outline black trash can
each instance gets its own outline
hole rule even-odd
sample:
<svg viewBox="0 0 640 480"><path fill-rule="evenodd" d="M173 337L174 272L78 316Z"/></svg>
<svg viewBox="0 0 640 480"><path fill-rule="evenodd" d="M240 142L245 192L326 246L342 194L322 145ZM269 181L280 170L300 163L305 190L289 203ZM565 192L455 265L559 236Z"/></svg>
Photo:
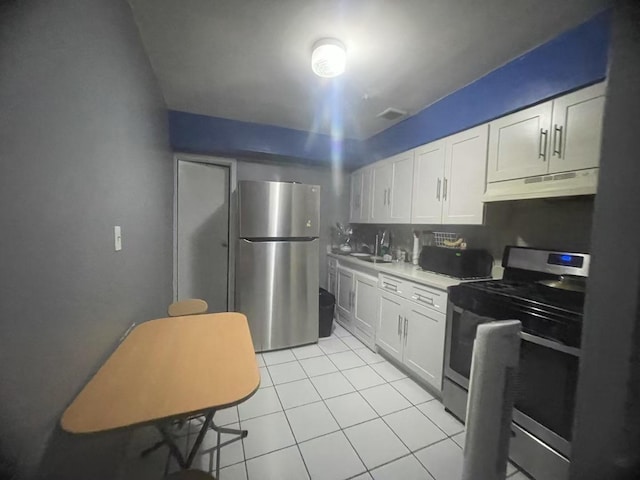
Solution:
<svg viewBox="0 0 640 480"><path fill-rule="evenodd" d="M335 296L323 288L319 288L319 337L328 337L331 335L334 312L335 300Z"/></svg>

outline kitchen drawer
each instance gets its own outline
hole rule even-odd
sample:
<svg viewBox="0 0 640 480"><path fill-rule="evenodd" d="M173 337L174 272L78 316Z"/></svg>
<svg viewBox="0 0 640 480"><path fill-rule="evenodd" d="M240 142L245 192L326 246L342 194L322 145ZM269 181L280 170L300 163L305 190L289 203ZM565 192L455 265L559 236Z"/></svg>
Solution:
<svg viewBox="0 0 640 480"><path fill-rule="evenodd" d="M392 293L400 296L407 299L406 292L410 284L411 283L399 278L391 276L385 274L381 274L380 273L378 287L384 291Z"/></svg>
<svg viewBox="0 0 640 480"><path fill-rule="evenodd" d="M414 302L419 305L432 309L438 312L446 314L447 302L447 295L446 291L426 286L396 277L384 274L379 274L379 288L384 291L395 294L407 300Z"/></svg>
<svg viewBox="0 0 640 480"><path fill-rule="evenodd" d="M410 283L406 290L408 294L408 299L413 301L418 304L433 309L446 315L447 301L447 292L421 285Z"/></svg>

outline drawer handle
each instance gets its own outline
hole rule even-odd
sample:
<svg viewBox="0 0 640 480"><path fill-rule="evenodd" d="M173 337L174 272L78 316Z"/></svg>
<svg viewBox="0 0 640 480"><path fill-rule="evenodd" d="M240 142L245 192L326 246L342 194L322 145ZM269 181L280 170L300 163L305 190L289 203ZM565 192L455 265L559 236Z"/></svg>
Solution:
<svg viewBox="0 0 640 480"><path fill-rule="evenodd" d="M427 303L430 305L434 306L434 300L431 298L424 298L420 295L413 295L412 298L414 300L422 302Z"/></svg>
<svg viewBox="0 0 640 480"><path fill-rule="evenodd" d="M397 286L395 285L384 282L383 283L383 287L388 290L398 293L400 293L402 292L399 292Z"/></svg>

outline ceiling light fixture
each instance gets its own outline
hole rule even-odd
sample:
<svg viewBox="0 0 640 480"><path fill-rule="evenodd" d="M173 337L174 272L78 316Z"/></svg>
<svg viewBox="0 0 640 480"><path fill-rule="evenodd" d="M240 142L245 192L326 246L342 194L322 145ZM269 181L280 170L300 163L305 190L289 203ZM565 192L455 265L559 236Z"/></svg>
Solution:
<svg viewBox="0 0 640 480"><path fill-rule="evenodd" d="M311 66L314 73L319 76L325 78L330 78L338 76L344 73L346 64L346 51L344 45L336 39L330 38L326 38L318 41L314 44L311 61Z"/></svg>

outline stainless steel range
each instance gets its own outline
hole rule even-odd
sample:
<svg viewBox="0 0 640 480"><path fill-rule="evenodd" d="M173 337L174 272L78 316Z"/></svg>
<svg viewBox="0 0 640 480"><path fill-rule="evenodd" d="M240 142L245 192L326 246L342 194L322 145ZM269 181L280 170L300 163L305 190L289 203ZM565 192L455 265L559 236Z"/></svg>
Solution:
<svg viewBox="0 0 640 480"><path fill-rule="evenodd" d="M502 262L505 269L503 279L466 283L449 288L449 302L447 314L447 335L443 400L446 408L464 422L473 346L477 325L497 320L515 319L522 322L519 387L513 416L510 458L537 480L568 480L575 396L579 365L581 326L584 298L584 288L588 274L590 256L586 254L506 246Z"/></svg>

